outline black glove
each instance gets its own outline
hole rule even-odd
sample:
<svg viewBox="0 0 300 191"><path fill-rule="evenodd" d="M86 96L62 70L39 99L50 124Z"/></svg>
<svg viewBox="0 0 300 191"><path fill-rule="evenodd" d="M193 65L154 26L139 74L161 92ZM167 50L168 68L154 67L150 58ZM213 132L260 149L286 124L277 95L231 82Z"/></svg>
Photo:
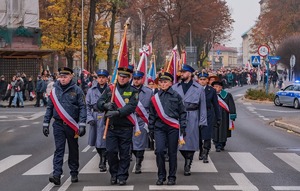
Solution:
<svg viewBox="0 0 300 191"><path fill-rule="evenodd" d="M43 126L43 133L47 138L49 134L49 126Z"/></svg>
<svg viewBox="0 0 300 191"><path fill-rule="evenodd" d="M186 135L186 133L185 128L180 128L180 136L181 134L184 138Z"/></svg>
<svg viewBox="0 0 300 191"><path fill-rule="evenodd" d="M221 120L219 120L221 119L217 120L216 124L216 128L219 128L221 124Z"/></svg>
<svg viewBox="0 0 300 191"><path fill-rule="evenodd" d="M95 126L96 124L95 120L92 120L87 123L91 126Z"/></svg>
<svg viewBox="0 0 300 191"><path fill-rule="evenodd" d="M85 135L86 132L85 127L86 126L80 126L79 129L78 135L81 137Z"/></svg>
<svg viewBox="0 0 300 191"><path fill-rule="evenodd" d="M110 111L114 110L114 104L111 102L107 102L109 103L106 103L103 105L104 109Z"/></svg>
<svg viewBox="0 0 300 191"><path fill-rule="evenodd" d="M149 129L149 137L151 142L153 142L154 138L154 129Z"/></svg>
<svg viewBox="0 0 300 191"><path fill-rule="evenodd" d="M114 117L119 116L120 112L116 110L117 111L108 111L105 115L105 117L111 118Z"/></svg>

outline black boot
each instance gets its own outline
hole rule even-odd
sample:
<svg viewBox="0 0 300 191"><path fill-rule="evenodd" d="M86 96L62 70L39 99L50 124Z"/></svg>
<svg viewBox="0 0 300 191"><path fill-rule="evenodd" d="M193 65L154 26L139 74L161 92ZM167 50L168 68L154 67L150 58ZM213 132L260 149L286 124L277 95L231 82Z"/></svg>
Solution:
<svg viewBox="0 0 300 191"><path fill-rule="evenodd" d="M191 159L185 159L184 171L184 175L186 176L190 176L191 174L191 170L190 172L191 166Z"/></svg>
<svg viewBox="0 0 300 191"><path fill-rule="evenodd" d="M98 166L100 169L100 167L102 163L103 158L102 155L102 150L100 148L96 148L98 155L99 153L100 161Z"/></svg>
<svg viewBox="0 0 300 191"><path fill-rule="evenodd" d="M209 151L208 149L204 149L203 153L202 157L203 155L203 163L209 163L208 159L208 155Z"/></svg>
<svg viewBox="0 0 300 191"><path fill-rule="evenodd" d="M100 172L106 172L107 171L106 162L107 161L106 156L106 149L101 149L101 157L99 166Z"/></svg>
<svg viewBox="0 0 300 191"><path fill-rule="evenodd" d="M60 177L52 176L49 177L49 182L54 183L56 185L60 185L61 184Z"/></svg>
<svg viewBox="0 0 300 191"><path fill-rule="evenodd" d="M140 174L141 172L141 168L142 164L141 166L143 160L144 159L139 157L137 158L136 159L135 174Z"/></svg>
<svg viewBox="0 0 300 191"><path fill-rule="evenodd" d="M203 150L204 149L200 148L199 155L199 160L203 160Z"/></svg>

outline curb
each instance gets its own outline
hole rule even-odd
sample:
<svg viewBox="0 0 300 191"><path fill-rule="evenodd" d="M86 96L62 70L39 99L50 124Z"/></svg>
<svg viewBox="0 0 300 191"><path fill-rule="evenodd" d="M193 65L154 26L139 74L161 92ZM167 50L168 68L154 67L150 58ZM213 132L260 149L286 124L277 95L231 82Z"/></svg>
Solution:
<svg viewBox="0 0 300 191"><path fill-rule="evenodd" d="M285 129L290 130L292 131L300 134L300 127L290 124L276 120L275 119L274 124L275 126Z"/></svg>
<svg viewBox="0 0 300 191"><path fill-rule="evenodd" d="M260 103L264 103L271 104L274 102L270 101L265 101L253 100L246 98L243 96L241 99L248 102Z"/></svg>

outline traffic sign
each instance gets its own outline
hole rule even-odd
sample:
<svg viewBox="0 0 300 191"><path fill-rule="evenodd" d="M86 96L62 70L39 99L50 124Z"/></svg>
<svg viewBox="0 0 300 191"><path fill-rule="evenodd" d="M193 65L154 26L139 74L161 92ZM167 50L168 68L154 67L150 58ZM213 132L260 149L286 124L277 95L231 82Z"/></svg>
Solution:
<svg viewBox="0 0 300 191"><path fill-rule="evenodd" d="M279 56L268 56L269 62L270 64L274 65L282 58Z"/></svg>
<svg viewBox="0 0 300 191"><path fill-rule="evenodd" d="M294 67L296 62L296 58L295 55L292 55L290 59L290 65L292 69Z"/></svg>
<svg viewBox="0 0 300 191"><path fill-rule="evenodd" d="M269 53L270 51L268 46L266 45L263 45L259 46L258 50L258 54L263 57L266 57Z"/></svg>
<svg viewBox="0 0 300 191"><path fill-rule="evenodd" d="M251 61L252 65L260 65L260 56L251 56Z"/></svg>

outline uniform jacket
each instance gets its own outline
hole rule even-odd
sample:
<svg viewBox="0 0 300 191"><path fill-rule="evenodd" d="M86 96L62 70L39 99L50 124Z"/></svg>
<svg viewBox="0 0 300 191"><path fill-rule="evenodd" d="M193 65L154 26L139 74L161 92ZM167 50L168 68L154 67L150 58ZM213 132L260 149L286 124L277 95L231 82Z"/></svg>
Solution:
<svg viewBox="0 0 300 191"><path fill-rule="evenodd" d="M207 125L206 103L205 94L204 88L197 83L198 82L193 81L192 85L189 88L185 95L182 88L182 84L180 83L175 84L172 88L183 98L183 102L187 113L187 123L186 134L185 141L186 139L186 144L181 147L180 150L186 150L195 151L199 150L199 126L202 125Z"/></svg>
<svg viewBox="0 0 300 191"><path fill-rule="evenodd" d="M126 85L120 86L117 82L117 88L119 92L126 104L124 107L116 109L120 112L120 115L112 118L110 118L110 125L120 128L125 127L132 127L134 126L127 117L129 115L135 112L136 106L137 106L139 97L138 96L138 90L130 85L130 83L124 84ZM106 102L107 103L111 101L112 92L108 86L101 96L97 103L97 106L100 111L104 112L105 110L103 106ZM128 99L128 103L126 103L127 101Z"/></svg>
<svg viewBox="0 0 300 191"><path fill-rule="evenodd" d="M39 93L44 91L42 91L43 87L43 80L39 79L36 84L36 92Z"/></svg>
<svg viewBox="0 0 300 191"><path fill-rule="evenodd" d="M159 97L161 103L164 110L165 114L172 118L179 120L180 128L186 128L187 126L187 114L184 107L182 97L175 91L174 91L171 86L167 91L159 90L157 93ZM164 128L169 126L163 122L159 117L152 103L152 101L150 105L149 124L149 129L160 128Z"/></svg>
<svg viewBox="0 0 300 191"><path fill-rule="evenodd" d="M77 122L81 124L85 124L86 122L87 114L85 101L85 97L83 91L76 85L74 80L72 80L68 88L64 91L62 90L61 85L59 81L55 82L54 87L56 90L56 95L60 103L67 113ZM49 99L48 102L45 116L44 117L44 123L50 123L51 118L57 119L61 120L61 119L56 110L51 99Z"/></svg>

